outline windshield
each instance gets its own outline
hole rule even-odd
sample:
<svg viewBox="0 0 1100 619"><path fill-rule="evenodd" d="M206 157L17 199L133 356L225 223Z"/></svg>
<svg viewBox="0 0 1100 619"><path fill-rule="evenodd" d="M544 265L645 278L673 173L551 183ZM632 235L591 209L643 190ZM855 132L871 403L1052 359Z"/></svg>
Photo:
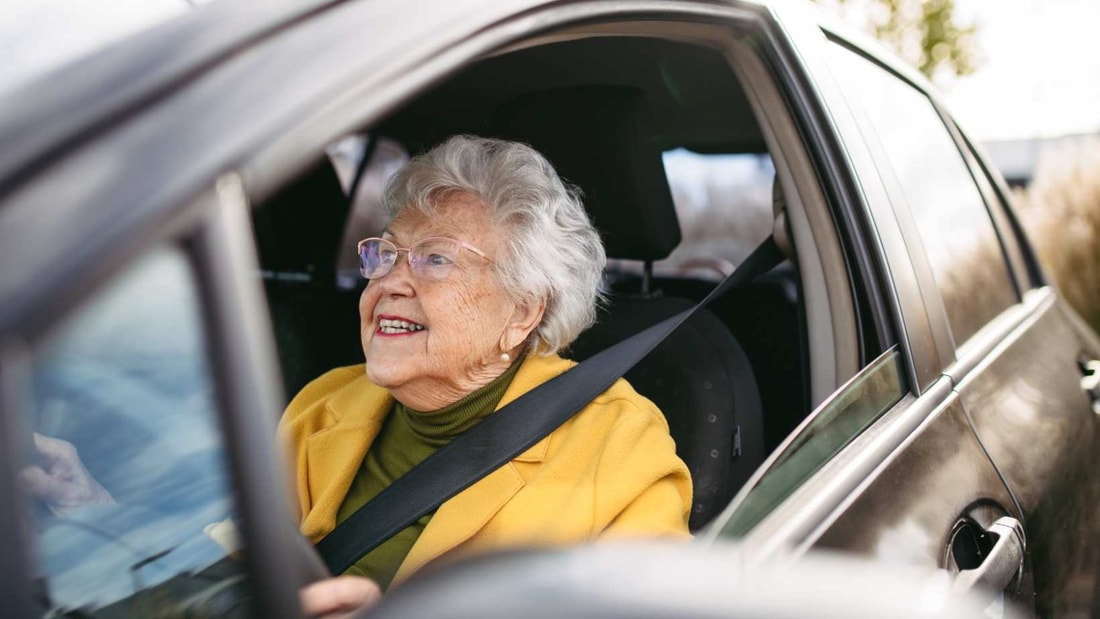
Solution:
<svg viewBox="0 0 1100 619"><path fill-rule="evenodd" d="M23 422L28 430L21 478L28 493L28 528L43 600L53 616L201 616L217 602L215 592L243 580L237 561L236 517L227 453L219 423L214 371L208 360L197 283L184 252L167 246L149 254L80 308L59 328L33 347L32 406Z"/></svg>

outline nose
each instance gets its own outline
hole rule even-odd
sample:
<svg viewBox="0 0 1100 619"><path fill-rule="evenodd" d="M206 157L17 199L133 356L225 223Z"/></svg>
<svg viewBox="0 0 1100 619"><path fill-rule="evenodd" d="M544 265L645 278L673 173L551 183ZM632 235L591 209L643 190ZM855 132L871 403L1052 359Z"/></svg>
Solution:
<svg viewBox="0 0 1100 619"><path fill-rule="evenodd" d="M404 255L399 254L391 270L382 277L371 281L371 285L378 285L384 293L408 296L415 295L414 278L408 258L409 254L405 251Z"/></svg>

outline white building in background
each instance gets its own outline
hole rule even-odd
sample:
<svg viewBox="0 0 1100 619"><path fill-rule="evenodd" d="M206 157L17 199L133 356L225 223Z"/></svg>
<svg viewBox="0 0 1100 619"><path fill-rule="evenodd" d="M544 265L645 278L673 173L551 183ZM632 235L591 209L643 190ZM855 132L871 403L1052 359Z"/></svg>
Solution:
<svg viewBox="0 0 1100 619"><path fill-rule="evenodd" d="M994 164L1011 186L1026 186L1030 181L1043 153L1059 151L1082 146L1089 142L1100 143L1100 132L1074 134L1055 137L986 140L983 145L992 159Z"/></svg>

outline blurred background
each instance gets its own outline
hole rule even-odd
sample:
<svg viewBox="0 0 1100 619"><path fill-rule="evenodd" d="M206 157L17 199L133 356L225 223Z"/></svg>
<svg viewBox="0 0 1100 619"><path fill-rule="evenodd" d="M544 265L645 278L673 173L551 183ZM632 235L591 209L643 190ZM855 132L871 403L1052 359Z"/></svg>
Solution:
<svg viewBox="0 0 1100 619"><path fill-rule="evenodd" d="M1014 190L1017 211L1053 280L1081 314L1100 330L1100 177L1100 39L1093 30L1100 21L1099 0L813 0L825 10L876 38L926 75L940 90L961 125L983 145ZM30 79L126 35L179 15L208 0L3 0L0 13L0 93L13 89ZM769 192L771 167L752 160L722 162L719 170L723 186L733 183L738 193ZM693 167L683 153L668 153L666 167ZM691 241L692 218L686 218L686 238ZM689 195L677 195L677 202L689 202Z"/></svg>

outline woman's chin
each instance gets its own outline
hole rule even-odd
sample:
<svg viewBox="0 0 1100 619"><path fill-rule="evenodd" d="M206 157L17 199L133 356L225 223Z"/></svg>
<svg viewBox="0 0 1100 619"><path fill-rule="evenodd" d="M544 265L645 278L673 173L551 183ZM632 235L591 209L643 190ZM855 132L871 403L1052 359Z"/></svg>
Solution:
<svg viewBox="0 0 1100 619"><path fill-rule="evenodd" d="M366 366L366 375L369 380L376 385L388 389L400 384L396 379L395 373L392 367L388 367L383 361L376 360L372 362L372 358L368 356Z"/></svg>
<svg viewBox="0 0 1100 619"><path fill-rule="evenodd" d="M410 355L389 355L374 351L366 355L366 375L371 382L383 388L392 389L405 384L416 377L422 370L418 371L414 364L410 362Z"/></svg>

